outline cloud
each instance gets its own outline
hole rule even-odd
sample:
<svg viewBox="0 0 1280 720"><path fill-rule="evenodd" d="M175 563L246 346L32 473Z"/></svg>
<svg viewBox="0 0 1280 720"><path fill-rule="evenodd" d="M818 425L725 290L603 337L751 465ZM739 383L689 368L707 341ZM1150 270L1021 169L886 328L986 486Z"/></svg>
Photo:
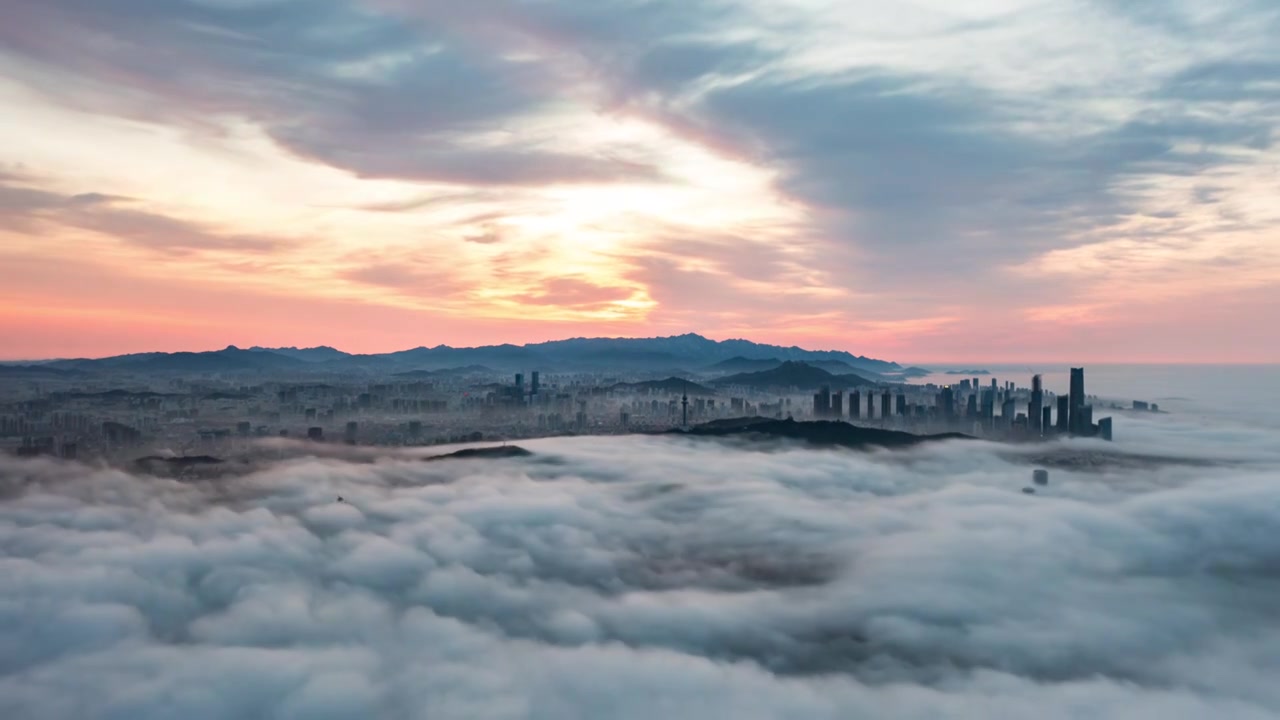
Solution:
<svg viewBox="0 0 1280 720"><path fill-rule="evenodd" d="M456 279L444 272L428 270L413 262L401 262L399 263L381 263L366 265L344 272L342 277L356 282L402 290L412 290L422 294L438 297L459 289Z"/></svg>
<svg viewBox="0 0 1280 720"><path fill-rule="evenodd" d="M9 183L0 175L0 228L30 231L41 225L61 226L101 233L128 245L161 253L178 254L207 251L266 253L293 245L294 241L287 238L224 232L208 225L136 208L133 199L96 192L81 193L68 196L35 187L19 178Z"/></svg>
<svg viewBox="0 0 1280 720"><path fill-rule="evenodd" d="M643 2L380 0L259 2L16 0L0 33L0 63L13 78L20 134L123 138L146 160L117 199L96 179L78 199L38 194L0 175L0 223L26 231L37 214L69 216L91 230L132 234L134 243L180 256L204 247L266 256L281 248L269 227L298 226L317 232L307 283L287 275L294 258L281 258L276 287L297 293L350 290L333 255L356 242L390 254L410 244L452 245L477 313L526 320L514 303L495 302L478 279L503 280L504 266L488 229L500 219L505 257L544 252L546 263L522 273L518 291L547 280L549 269L575 264L598 284L640 282L657 305L627 314L632 323L736 333L755 326L774 333L806 316L823 344L898 322L894 350L936 355L970 351L972 339L956 335L951 349L924 349L931 319L983 316L991 327L1013 326L1028 308L1090 306L1106 298L1112 318L1152 293L1207 296L1235 277L1219 270L1208 289L1185 268L1207 268L1211 247L1260 258L1239 289L1280 276L1266 249L1279 221L1270 202L1276 160L1275 43L1280 15L1268 0L1048 3L993 2L977 8L929 0L889 12L862 0L826 5L799 0ZM171 162L214 168L199 178L262 168L262 192L221 193L215 180L180 194L205 217L224 217L247 231L232 236L206 224L142 216L150 197L174 199L172 187L150 194L143 185ZM112 160L20 138L9 152L29 166L61 165L61 188L120 172ZM1101 257L1111 247L1151 259L1140 273L1062 273L1045 267L1072 254ZM685 242L703 235L748 237L751 246L726 254L721 242ZM256 280L225 265L215 272L232 281ZM1072 351L1067 333L1057 333L1056 353ZM415 218L440 232L425 240ZM340 207L378 211L357 219Z"/></svg>
<svg viewBox="0 0 1280 720"><path fill-rule="evenodd" d="M12 717L579 717L651 717L657 706L680 717L1058 717L1265 718L1280 710L1275 684L1275 535L1280 514L1274 429L1196 426L1190 419L1121 419L1122 451L1209 457L1210 465L1151 464L1087 472L1056 471L1041 495L1023 496L1031 465L985 442L939 444L904 453L833 452L782 446L766 451L656 437L541 440L528 443L538 455L527 460L422 463L421 452L338 448L315 457L273 440L269 460L217 481L182 483L107 468L0 459L0 476L11 488L0 503L0 711Z"/></svg>
<svg viewBox="0 0 1280 720"><path fill-rule="evenodd" d="M557 278L545 281L537 291L516 298L519 302L540 305L550 305L573 308L592 307L607 307L617 302L629 299L635 293L631 288L601 286L585 281L572 278Z"/></svg>
<svg viewBox="0 0 1280 720"><path fill-rule="evenodd" d="M70 72L100 89L122 85L128 92L84 91L79 103L96 96L100 109L138 119L205 127L227 118L244 118L262 126L270 137L297 154L368 177L506 185L558 182L597 182L658 177L657 169L643 162L591 151L564 151L552 137L525 137L510 131L511 123L535 114L555 99L556 88L538 64L518 61L355 4L316 0L276 3L205 4L183 0L171 3L131 0L106 8L97 3L75 0L36 3L23 0L13 10L15 32L0 32L0 45L16 56ZM52 51L50 42L66 46Z"/></svg>

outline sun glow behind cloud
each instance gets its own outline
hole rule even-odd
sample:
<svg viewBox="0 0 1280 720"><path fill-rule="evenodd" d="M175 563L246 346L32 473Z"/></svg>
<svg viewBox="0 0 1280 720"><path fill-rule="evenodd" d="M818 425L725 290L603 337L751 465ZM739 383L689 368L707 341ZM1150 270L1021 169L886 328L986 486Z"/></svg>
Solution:
<svg viewBox="0 0 1280 720"><path fill-rule="evenodd" d="M1280 24L1274 11L1242 1L1234 14L1191 2L1144 15L1107 2L920 4L876 10L862 3L759 0L732 10L698 2L680 7L549 4L536 8L492 1L455 14L438 3L335 4L270 19L249 5L200 9L183 2L158 10L126 2L117 18L79 0L24 2L15 8L30 37L0 32L0 103L0 266L14 302L72 309L83 295L127 318L160 305L224 331L193 288L289 308L348 303L355 326L316 328L310 344L382 328L362 349L388 349L427 342L496 342L517 322L532 339L563 333L758 332L903 359L960 358L976 353L964 319L1070 324L1056 308L1089 307L1112 360L1153 346L1133 330L1144 318L1111 319L1140 310L1156 333L1167 333L1169 313L1187 296L1227 298L1254 319L1276 309L1264 289L1280 280L1277 152L1270 136L1277 120L1266 28ZM1194 349L1203 359L1274 360L1280 348L1241 341ZM56 263L92 266L84 287L60 291ZM43 279L8 277L34 262L47 261ZM271 345L271 329L246 316L245 331ZM55 348L17 344L11 356L43 356ZM992 351L1023 357L1029 350L1011 339ZM412 331L394 331L404 312L421 318ZM458 333L426 339L421 328ZM1172 349L1172 335L1147 337Z"/></svg>

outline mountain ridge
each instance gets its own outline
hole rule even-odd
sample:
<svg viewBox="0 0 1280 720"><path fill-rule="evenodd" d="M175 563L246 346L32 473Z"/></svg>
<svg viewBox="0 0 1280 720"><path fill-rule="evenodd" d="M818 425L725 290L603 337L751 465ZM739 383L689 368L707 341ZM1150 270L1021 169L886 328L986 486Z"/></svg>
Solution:
<svg viewBox="0 0 1280 720"><path fill-rule="evenodd" d="M647 338L573 338L520 345L509 343L474 347L422 346L386 353L352 354L330 346L241 349L233 345L220 350L203 352L139 353L92 359L87 358L56 360L43 364L47 367L82 370L119 370L143 372L227 372L261 370L290 370L322 372L432 370L463 366L484 366L500 371L540 369L546 371L635 371L689 367L704 367L735 358L788 362L837 363L870 373L895 372L902 368L897 363L835 350L810 350L751 342L740 339L715 341L694 333L674 336Z"/></svg>

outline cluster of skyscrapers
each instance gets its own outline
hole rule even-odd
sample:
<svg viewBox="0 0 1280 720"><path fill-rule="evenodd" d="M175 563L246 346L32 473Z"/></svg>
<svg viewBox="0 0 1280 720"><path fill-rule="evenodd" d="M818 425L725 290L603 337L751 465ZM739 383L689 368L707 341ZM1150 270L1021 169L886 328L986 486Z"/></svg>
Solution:
<svg viewBox="0 0 1280 720"><path fill-rule="evenodd" d="M881 424L962 431L987 436L1005 436L1013 439L1063 435L1112 439L1112 420L1106 417L1094 423L1093 409L1085 393L1083 368L1071 368L1069 394L1055 397L1045 392L1041 375L1034 375L1029 389L1017 387L1013 382L1001 383L994 378L985 386L978 378L966 379L954 385L934 386L927 393L907 385L896 388L864 388L843 392L824 387L813 395L813 418L818 419L847 419L852 422L876 420Z"/></svg>

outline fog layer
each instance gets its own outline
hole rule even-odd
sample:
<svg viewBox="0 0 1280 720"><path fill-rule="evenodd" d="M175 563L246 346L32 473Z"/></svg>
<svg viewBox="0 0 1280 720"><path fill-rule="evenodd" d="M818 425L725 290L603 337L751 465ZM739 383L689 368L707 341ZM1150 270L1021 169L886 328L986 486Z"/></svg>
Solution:
<svg viewBox="0 0 1280 720"><path fill-rule="evenodd" d="M188 483L75 464L0 459L0 718L851 718L1268 718L1280 716L1280 490L1276 438L1263 431L1222 431L1155 420L1128 422L1133 451L1203 457L1214 464L1164 464L1087 472L1052 470L1050 485L1028 496L1032 467L998 446L977 442L942 443L903 453L864 453L771 446L767 453L725 443L669 437L588 438L531 442L534 458L426 462L405 455L304 457L278 461L221 482Z"/></svg>

